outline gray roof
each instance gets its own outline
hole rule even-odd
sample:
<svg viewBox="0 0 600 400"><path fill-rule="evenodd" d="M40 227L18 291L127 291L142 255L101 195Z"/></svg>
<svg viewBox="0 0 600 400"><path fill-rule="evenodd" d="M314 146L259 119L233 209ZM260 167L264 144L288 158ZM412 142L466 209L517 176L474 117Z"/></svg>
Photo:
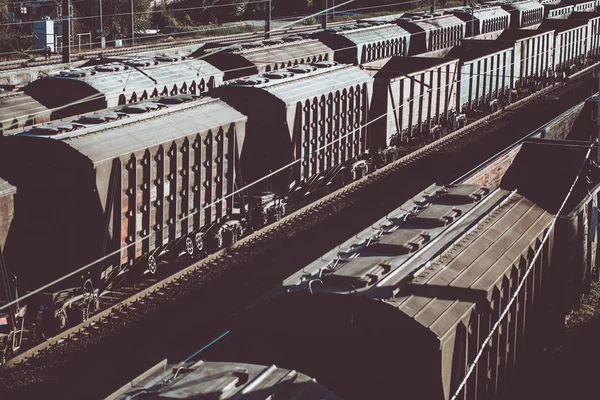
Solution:
<svg viewBox="0 0 600 400"><path fill-rule="evenodd" d="M528 247L551 223L552 215L517 193L501 189L492 190L476 185L460 185L450 189L432 185L418 196L284 281L282 286L263 296L267 298L280 294L310 290L315 293L359 296L385 302L396 307L441 338L458 322L467 309L475 306L476 299L472 297L459 299L440 296L438 287L473 289L475 293L490 293L505 274L509 273L512 265ZM318 279L320 284L310 284Z"/></svg>
<svg viewBox="0 0 600 400"><path fill-rule="evenodd" d="M19 127L23 126L30 116L36 117L39 119L45 115L49 117L50 111L44 106L29 96L21 92L17 93L11 93L4 93L0 94L0 123L3 128L9 127L16 118Z"/></svg>
<svg viewBox="0 0 600 400"><path fill-rule="evenodd" d="M483 7L477 8L472 12L476 19L485 20L501 17L509 16L511 14L499 6L492 6L490 7ZM448 10L444 11L454 13L466 14L470 17L472 13L470 7L461 7Z"/></svg>
<svg viewBox="0 0 600 400"><path fill-rule="evenodd" d="M273 79L261 84L250 86L261 89L271 94L282 101L286 104L293 104L297 102L322 96L322 95L365 83L369 83L373 80L368 74L357 67L349 66L335 66L328 68L319 68L315 71L303 74L297 74L292 77L281 79ZM239 86L237 82L233 82L233 86ZM260 76L250 77L251 78L260 78Z"/></svg>
<svg viewBox="0 0 600 400"><path fill-rule="evenodd" d="M334 53L332 49L317 40L304 40L276 45L265 46L234 52L241 55L257 66L264 64L280 63L285 61L318 56L330 53Z"/></svg>
<svg viewBox="0 0 600 400"><path fill-rule="evenodd" d="M152 65L136 68L130 67L120 62L116 62L104 65L104 67L118 67L118 71L111 72L99 71L101 66L79 68L74 70L64 71L64 73L47 78L43 78L33 82L29 85L41 86L37 90L43 90L44 86L52 87L56 81L63 85L68 85L74 83L73 87L81 87L81 84L88 85L96 92L103 94L107 99L109 107L117 105L119 96L124 94L129 98L134 91L140 95L145 91L150 95L156 87L160 93L165 86L170 90L173 85L181 86L184 82L188 84L195 80L196 82L214 76L222 80L223 73L207 62L202 60L190 59L172 62L159 62L148 58L147 62ZM67 75L84 71L87 75L80 77L72 77ZM27 88L28 94L31 89Z"/></svg>
<svg viewBox="0 0 600 400"><path fill-rule="evenodd" d="M362 28L354 30L342 31L335 33L327 33L330 34L343 36L358 46L364 44L377 43L397 38L401 38L410 36L409 32L395 24L390 24L390 25L367 27L369 28Z"/></svg>
<svg viewBox="0 0 600 400"><path fill-rule="evenodd" d="M454 26L459 25L465 26L465 22L459 18L453 15L444 15L442 16L436 17L418 20L409 21L405 22L408 23L413 24L420 28L424 30L433 30L441 28Z"/></svg>
<svg viewBox="0 0 600 400"><path fill-rule="evenodd" d="M508 0L506 1L500 1L488 3L488 4L493 5L498 5L503 6L509 9L513 9L517 10L521 12L535 9L539 9L545 7L536 1L512 1Z"/></svg>
<svg viewBox="0 0 600 400"><path fill-rule="evenodd" d="M246 117L225 103L217 99L202 99L193 102L139 115L133 115L128 118L105 124L94 125L75 131L54 136L50 136L51 140L61 140L88 158L95 163L118 157L192 135L231 124L240 121L246 121Z"/></svg>
<svg viewBox="0 0 600 400"><path fill-rule="evenodd" d="M339 397L306 375L295 371L277 367L273 365L268 367L260 365L228 362L192 362L176 365L168 365L165 360L106 398L106 400L129 399L143 391L145 399L216 399L225 400L232 399L241 400L268 399L272 398L284 400L341 400Z"/></svg>

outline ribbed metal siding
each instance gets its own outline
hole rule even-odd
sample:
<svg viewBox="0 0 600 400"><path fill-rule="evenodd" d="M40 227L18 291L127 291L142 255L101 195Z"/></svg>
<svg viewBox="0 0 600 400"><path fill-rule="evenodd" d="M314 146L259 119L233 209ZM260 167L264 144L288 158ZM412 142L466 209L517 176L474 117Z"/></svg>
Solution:
<svg viewBox="0 0 600 400"><path fill-rule="evenodd" d="M122 158L112 168L118 168L121 178L118 211L120 218L121 260L121 264L131 264L138 257L168 244L186 235L218 221L232 212L233 200L230 196L223 202L212 204L233 192L235 176L235 123L194 137L179 139L167 145L150 148L143 153L130 155ZM125 250L125 246L139 240L141 241ZM186 219L191 213L198 213L192 217ZM201 209L209 206L205 211Z"/></svg>

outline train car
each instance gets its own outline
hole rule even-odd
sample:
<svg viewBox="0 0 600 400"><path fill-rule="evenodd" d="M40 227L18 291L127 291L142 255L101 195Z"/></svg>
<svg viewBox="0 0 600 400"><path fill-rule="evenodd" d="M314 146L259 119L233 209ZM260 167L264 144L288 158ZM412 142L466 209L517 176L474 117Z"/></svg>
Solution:
<svg viewBox="0 0 600 400"><path fill-rule="evenodd" d="M398 25L411 33L411 46L408 55L417 55L423 53L427 53L436 52L443 57L443 53L459 43L465 36L466 30L465 22L459 18L453 15L449 15L433 16L429 14L420 14L418 15L408 13L397 21Z"/></svg>
<svg viewBox="0 0 600 400"><path fill-rule="evenodd" d="M334 61L334 50L317 40L303 39L295 37L300 40L292 40L293 36L280 39L273 39L260 42L243 43L231 46L206 48L194 53L194 56L201 58L223 72L225 81L246 76L265 73L301 64L325 61Z"/></svg>
<svg viewBox="0 0 600 400"><path fill-rule="evenodd" d="M367 152L367 123L372 92L372 78L358 67L338 65L329 61L310 65L302 65L231 82L217 89L213 95L220 98L248 117L247 134L241 160L244 183L250 183L262 178L263 182L254 188L272 192L278 195L299 195L320 185L324 185L349 169L355 174L363 173L364 164L358 159Z"/></svg>
<svg viewBox="0 0 600 400"><path fill-rule="evenodd" d="M405 56L410 52L411 34L406 30L394 24L386 24L378 26L372 26L369 24L359 24L349 27L352 29L343 29L333 28L319 33L316 37L326 45L335 50L335 61L347 64L363 64L395 56Z"/></svg>
<svg viewBox="0 0 600 400"><path fill-rule="evenodd" d="M562 1L560 5L544 5L545 15L545 19L567 19L574 10L574 5L570 4L563 4Z"/></svg>
<svg viewBox="0 0 600 400"><path fill-rule="evenodd" d="M31 97L21 92L0 92L0 137L7 133L29 125L46 122L50 120L51 110L50 110Z"/></svg>
<svg viewBox="0 0 600 400"><path fill-rule="evenodd" d="M466 30L465 37L470 37L488 34L501 31L509 28L510 24L510 13L498 6L488 6L484 4L479 6L444 9L444 13L455 15L466 23Z"/></svg>
<svg viewBox="0 0 600 400"><path fill-rule="evenodd" d="M591 0L587 1L583 0L563 0L560 4L572 4L574 8L572 12L595 12L599 5L597 0Z"/></svg>
<svg viewBox="0 0 600 400"><path fill-rule="evenodd" d="M82 116L74 121L64 121L34 127L21 134L5 138L0 150L0 174L19 189L18 205L5 250L6 260L18 276L21 290L33 290L105 256L87 270L53 286L32 303L46 329L63 329L70 320L81 320L98 307L98 294L111 285L117 275L132 271L156 273L160 256L202 251L206 240L214 247L230 243L238 233L239 224L234 221L234 188L239 187L239 156L244 144L246 117L221 101L213 98L194 100L190 95L162 98L157 102L144 102L110 111ZM30 251L34 243L37 251Z"/></svg>
<svg viewBox="0 0 600 400"><path fill-rule="evenodd" d="M113 63L64 71L55 76L39 79L26 86L24 91L46 107L53 108L52 119L62 118L162 96L175 95L181 93L200 95L221 84L223 80L223 72L204 61L192 59L178 60L168 57L160 57L152 59L135 59L120 63Z"/></svg>
<svg viewBox="0 0 600 400"><path fill-rule="evenodd" d="M585 39L587 56L590 64L593 60L597 60L600 55L600 12L574 12L569 16L569 20L578 20L587 21L586 41Z"/></svg>
<svg viewBox="0 0 600 400"><path fill-rule="evenodd" d="M297 371L278 367L274 365L268 366L230 362L209 362L203 361L174 364L167 364L167 359L163 361L107 397L105 400L127 400L137 397L139 393L144 393L145 398L154 395L160 398L194 399L243 400L273 399L282 400L342 400L338 396L308 376Z"/></svg>
<svg viewBox="0 0 600 400"><path fill-rule="evenodd" d="M535 29L541 24L544 18L544 5L543 5L536 1L528 0L507 0L503 1L496 1L485 4L494 5L498 5L511 14L511 22L510 29L521 29L525 28L530 29Z"/></svg>
<svg viewBox="0 0 600 400"><path fill-rule="evenodd" d="M19 304L18 299L17 280L4 260L3 251L14 216L16 188L0 178L0 306L8 308L0 310L0 365L4 363L14 352L18 351L21 345L24 325L24 319L26 311L26 306ZM17 301L17 303L10 305L13 301Z"/></svg>
<svg viewBox="0 0 600 400"><path fill-rule="evenodd" d="M375 150L383 151L390 146L405 146L410 143L429 141L440 137L444 129L448 131L454 128L456 113L456 100L459 68L458 60L423 57L393 57L375 76L371 112L372 124L370 133L371 137L371 147Z"/></svg>
<svg viewBox="0 0 600 400"><path fill-rule="evenodd" d="M555 32L553 63L552 67L554 71L561 72L563 71L570 75L576 71L583 68L587 61L587 21L578 19L560 20L548 19L540 26L539 30L550 30Z"/></svg>
<svg viewBox="0 0 600 400"><path fill-rule="evenodd" d="M509 102L511 88L511 75L513 60L513 47L509 44L475 40L463 40L460 46L456 47L448 53L447 57L460 59L460 68L459 77L460 83L458 87L457 104L456 108L462 114L478 110L489 112L497 111L501 105Z"/></svg>
<svg viewBox="0 0 600 400"><path fill-rule="evenodd" d="M554 38L555 32L551 30L507 30L502 33L495 42L500 43L506 43L513 46L513 64L511 76L511 87L520 90L518 91L531 90L528 86L541 84L545 75L554 68Z"/></svg>
<svg viewBox="0 0 600 400"><path fill-rule="evenodd" d="M294 365L312 375L346 399L388 398L451 399L493 324L505 307L548 229L552 230L552 215L520 194L502 189L469 184L446 188L433 185L413 199L285 280L281 286L266 294L235 322L218 355L259 363L269 358L282 365ZM497 396L511 379L519 350L524 347L526 328L537 316L533 309L543 305L541 293L547 288L539 278L550 271L549 259L551 247L546 243L523 292L487 348L486 356L469 380L461 398L484 398Z"/></svg>

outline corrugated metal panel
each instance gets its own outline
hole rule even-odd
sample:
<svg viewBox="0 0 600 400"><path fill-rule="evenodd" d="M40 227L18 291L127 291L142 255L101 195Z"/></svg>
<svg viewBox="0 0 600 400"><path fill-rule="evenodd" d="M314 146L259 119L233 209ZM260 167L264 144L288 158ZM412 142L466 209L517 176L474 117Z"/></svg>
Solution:
<svg viewBox="0 0 600 400"><path fill-rule="evenodd" d="M135 123L140 119L133 117L132 123L117 123L116 127L103 131L105 127L92 128L77 132L77 136L65 139L68 144L94 162L98 162L145 149L152 146L171 141L178 138L219 127L236 121L245 120L246 117L220 100L208 100L194 107L175 112L167 110L158 113L144 123ZM159 117L162 113L167 114Z"/></svg>

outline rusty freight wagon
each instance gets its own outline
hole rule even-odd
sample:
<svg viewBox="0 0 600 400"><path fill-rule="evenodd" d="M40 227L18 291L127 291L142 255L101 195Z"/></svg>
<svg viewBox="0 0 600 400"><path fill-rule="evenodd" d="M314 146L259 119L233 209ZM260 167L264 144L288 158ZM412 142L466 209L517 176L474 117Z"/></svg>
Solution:
<svg viewBox="0 0 600 400"><path fill-rule="evenodd" d="M215 95L234 107L248 117L247 134L241 160L245 184L252 182L269 175L273 176L261 182L261 188L280 196L308 191L317 186L326 184L346 171L359 175L365 165L358 160L367 152L367 126L373 79L358 67L337 65L331 62L323 62L310 65L302 65L261 75L248 77L218 88Z"/></svg>
<svg viewBox="0 0 600 400"><path fill-rule="evenodd" d="M393 57L375 76L371 114L373 122L371 128L371 145L373 149L383 150L391 146L400 146L416 142L422 142L440 137L443 130L450 131L455 127L457 89L459 76L459 65L457 60L423 57Z"/></svg>
<svg viewBox="0 0 600 400"><path fill-rule="evenodd" d="M205 61L192 59L180 60L168 57L157 57L149 59L136 59L63 71L60 74L39 79L26 86L25 92L45 106L53 109L52 119L61 118L159 97L185 93L198 96L221 84L223 80L223 73Z"/></svg>
<svg viewBox="0 0 600 400"><path fill-rule="evenodd" d="M116 110L83 116L74 121L37 126L22 134L5 138L2 148L0 174L18 187L19 196L15 217L6 249L6 259L20 277L21 291L34 289L104 256L112 255L84 272L54 286L39 301L59 329L65 327L69 319L82 317L72 313L97 308L97 294L110 285L115 275L129 270L156 273L158 256L203 250L205 240L218 247L238 233L228 230L235 210L233 193L239 179L239 157L244 141L246 117L221 101L214 99L195 99L180 95L155 101L126 106ZM36 251L30 251L32 243L36 243Z"/></svg>
<svg viewBox="0 0 600 400"><path fill-rule="evenodd" d="M223 72L225 81L246 76L265 73L301 64L324 61L332 61L334 57L334 51L320 41L303 39L299 37L289 36L282 39L274 39L257 42L243 43L225 47L217 47L198 50L195 55L200 56L206 61Z"/></svg>

